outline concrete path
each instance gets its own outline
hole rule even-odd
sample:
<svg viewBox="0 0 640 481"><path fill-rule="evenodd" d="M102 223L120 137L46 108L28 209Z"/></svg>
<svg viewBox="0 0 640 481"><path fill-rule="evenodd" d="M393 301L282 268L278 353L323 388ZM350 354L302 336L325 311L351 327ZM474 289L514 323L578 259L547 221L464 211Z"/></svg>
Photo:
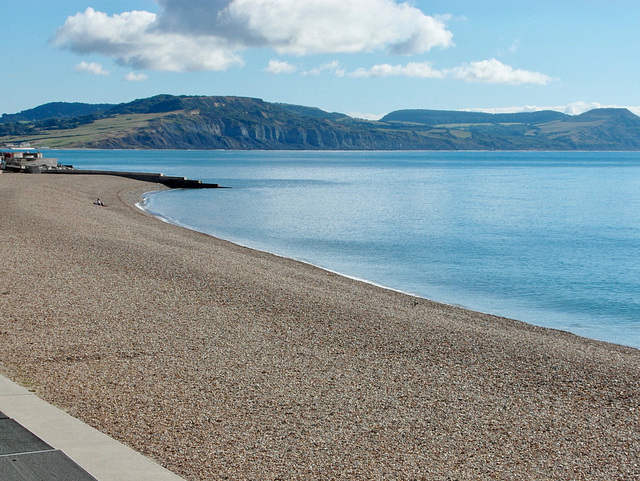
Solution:
<svg viewBox="0 0 640 481"><path fill-rule="evenodd" d="M25 481L45 479L63 479L68 481L184 481L179 477L147 458L40 399L29 391L0 375L0 478L4 481Z"/></svg>

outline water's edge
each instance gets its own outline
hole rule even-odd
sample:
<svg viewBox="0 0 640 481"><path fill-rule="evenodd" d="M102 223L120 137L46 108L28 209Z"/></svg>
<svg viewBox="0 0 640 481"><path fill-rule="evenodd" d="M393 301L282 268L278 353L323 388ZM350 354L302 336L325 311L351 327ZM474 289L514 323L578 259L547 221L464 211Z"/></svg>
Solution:
<svg viewBox="0 0 640 481"><path fill-rule="evenodd" d="M227 238L190 226L179 221L149 209L147 203L149 196L162 194L167 191L150 191L143 194L143 198L142 202L135 204L137 208L163 222L182 228L196 232L258 252L265 253L276 257L290 260L316 268L346 278L418 299L429 301L448 306L460 308L469 311L496 317L504 318L542 328L571 334L584 338L640 350L640 346L628 345L607 340L584 336L568 330L521 320L490 312L486 312L461 304L446 302L438 299L428 298L415 293L391 287L372 281L328 268L305 260L276 253L271 251L258 248L248 243L244 243L236 239Z"/></svg>

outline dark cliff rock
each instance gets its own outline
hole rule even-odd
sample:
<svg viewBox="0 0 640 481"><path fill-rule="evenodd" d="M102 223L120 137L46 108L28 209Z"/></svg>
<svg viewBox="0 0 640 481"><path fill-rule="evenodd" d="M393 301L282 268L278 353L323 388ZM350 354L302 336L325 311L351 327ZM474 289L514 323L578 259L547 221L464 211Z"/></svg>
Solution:
<svg viewBox="0 0 640 481"><path fill-rule="evenodd" d="M209 115L176 115L160 119L147 128L127 133L118 137L97 140L86 145L93 148L204 149L271 149L294 150L298 149L335 150L393 150L418 148L429 149L439 149L450 148L454 143L436 139L423 138L411 133L386 132L346 126L323 120L307 120L301 126L299 122L280 122L276 120L246 120L224 117L215 118Z"/></svg>

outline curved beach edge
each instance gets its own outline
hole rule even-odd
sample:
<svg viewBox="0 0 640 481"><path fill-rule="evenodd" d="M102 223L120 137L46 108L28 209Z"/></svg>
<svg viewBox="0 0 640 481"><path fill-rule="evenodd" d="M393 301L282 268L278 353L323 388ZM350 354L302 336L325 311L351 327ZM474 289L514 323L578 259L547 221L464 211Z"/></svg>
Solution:
<svg viewBox="0 0 640 481"><path fill-rule="evenodd" d="M163 222L136 207L142 194L156 188L144 182L108 176L47 176L7 174L0 177L3 258L0 299L0 364L9 378L31 387L37 395L189 479L368 478L438 478L453 475L461 479L633 478L640 475L636 457L639 450L640 351L410 296ZM99 197L107 207L92 204Z"/></svg>

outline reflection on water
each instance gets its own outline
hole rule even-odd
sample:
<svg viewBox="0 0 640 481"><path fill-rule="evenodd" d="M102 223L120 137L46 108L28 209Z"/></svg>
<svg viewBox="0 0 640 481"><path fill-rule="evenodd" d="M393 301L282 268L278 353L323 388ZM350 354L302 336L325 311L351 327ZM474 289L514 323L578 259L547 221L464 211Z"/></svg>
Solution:
<svg viewBox="0 0 640 481"><path fill-rule="evenodd" d="M232 187L224 190L167 191L148 196L147 209L193 228L260 249L303 260L336 271L429 298L640 348L640 153L445 152L391 152L89 151L56 151L60 161L82 167L163 172L168 175L179 175Z"/></svg>

